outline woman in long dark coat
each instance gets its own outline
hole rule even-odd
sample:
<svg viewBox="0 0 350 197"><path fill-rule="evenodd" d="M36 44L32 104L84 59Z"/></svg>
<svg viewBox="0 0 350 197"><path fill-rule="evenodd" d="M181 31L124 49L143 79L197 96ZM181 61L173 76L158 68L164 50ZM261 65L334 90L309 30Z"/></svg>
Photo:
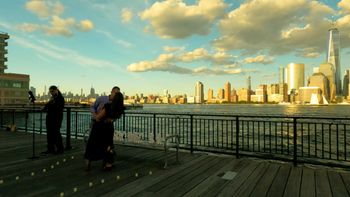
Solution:
<svg viewBox="0 0 350 197"><path fill-rule="evenodd" d="M124 114L123 96L120 92L118 87L117 89L113 88L109 97L110 102L106 103L101 111L97 113L94 122L93 121L91 132L86 146L86 150L84 156L87 161L87 170L90 170L91 165L91 161L103 160L103 166L104 170L109 170L112 168L112 164L114 160L114 142L113 144L114 129L113 120L114 120L120 117L123 112Z"/></svg>

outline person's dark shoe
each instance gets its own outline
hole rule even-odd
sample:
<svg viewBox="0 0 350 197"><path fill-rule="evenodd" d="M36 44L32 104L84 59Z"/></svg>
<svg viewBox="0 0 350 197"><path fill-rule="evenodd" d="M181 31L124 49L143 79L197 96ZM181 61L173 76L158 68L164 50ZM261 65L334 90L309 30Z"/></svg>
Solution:
<svg viewBox="0 0 350 197"><path fill-rule="evenodd" d="M113 169L113 165L108 163L105 163L107 164L103 166L103 171L111 171Z"/></svg>

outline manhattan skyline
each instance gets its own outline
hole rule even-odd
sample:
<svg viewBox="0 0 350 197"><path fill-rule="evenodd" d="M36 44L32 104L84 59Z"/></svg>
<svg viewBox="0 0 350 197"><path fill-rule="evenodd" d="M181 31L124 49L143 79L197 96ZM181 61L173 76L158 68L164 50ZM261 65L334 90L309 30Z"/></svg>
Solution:
<svg viewBox="0 0 350 197"><path fill-rule="evenodd" d="M7 73L30 74L30 85L36 88L38 93L43 93L45 85L57 84L63 92L80 93L82 87L85 93L93 86L98 94L110 92L111 86L118 85L128 96L140 93L149 94L161 94L166 88L172 95L181 94L194 95L194 84L200 80L204 85L204 93L210 88L216 90L222 87L226 82L230 82L233 88L238 89L246 86L246 76L252 76L252 89L261 84L278 83L279 66L285 67L290 63L304 63L306 77L311 76L313 67L317 67L326 61L328 30L334 26L339 29L341 53L340 52L341 77L346 69L350 69L350 0L326 1L286 0L282 2L269 0L233 1L216 0L182 1L178 0L158 1L145 0L125 1L113 1L109 0L97 1L79 0L75 1L57 0L52 1L38 0L8 1L0 7L0 30L9 34Z"/></svg>

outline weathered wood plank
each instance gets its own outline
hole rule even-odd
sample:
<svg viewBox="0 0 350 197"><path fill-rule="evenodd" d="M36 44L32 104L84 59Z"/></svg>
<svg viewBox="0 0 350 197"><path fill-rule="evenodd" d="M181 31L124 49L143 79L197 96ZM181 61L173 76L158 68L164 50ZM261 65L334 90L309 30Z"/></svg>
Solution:
<svg viewBox="0 0 350 197"><path fill-rule="evenodd" d="M265 173L256 185L256 186L250 195L253 196L262 196L260 197L266 196L269 189L272 184L273 180L274 180L277 173L279 171L280 165L271 163L268 167L267 171Z"/></svg>
<svg viewBox="0 0 350 197"><path fill-rule="evenodd" d="M237 192L235 192L233 196L242 197L250 196L250 193L253 191L261 177L265 174L266 170L267 170L268 164L267 162L264 162L260 164L246 180L238 189Z"/></svg>
<svg viewBox="0 0 350 197"><path fill-rule="evenodd" d="M340 172L340 174L343 180L344 184L345 185L348 192L349 194L350 192L350 174L347 172Z"/></svg>
<svg viewBox="0 0 350 197"><path fill-rule="evenodd" d="M345 196L349 196L349 193L347 191L345 186L339 173L332 170L330 171L328 171L328 175L331 188L332 192L332 196L337 197Z"/></svg>
<svg viewBox="0 0 350 197"><path fill-rule="evenodd" d="M178 166L178 168L172 168L165 170L161 170L153 171L151 175L146 177L142 179L139 179L133 182L123 186L105 194L105 195L102 196L118 196L116 195L123 196L131 196L136 194L157 183L186 169L186 168L190 168L191 166L196 165L201 160L205 158L206 157L197 157L192 160L182 164L182 165Z"/></svg>
<svg viewBox="0 0 350 197"><path fill-rule="evenodd" d="M185 174L181 174L181 177L171 182L166 186L155 192L156 195L163 196L167 196L172 195L181 196L180 192L186 192L189 186L190 188L192 184L193 183L197 183L198 179L202 179L202 175L207 176L207 171L210 173L212 167L214 167L220 165L220 159L214 158L216 157L213 157L205 163L200 164L202 165L196 166L196 168Z"/></svg>
<svg viewBox="0 0 350 197"><path fill-rule="evenodd" d="M287 164L281 164L281 166L278 171L275 178L272 183L266 196L273 197L278 197L283 196L284 192L289 176L291 170L291 166Z"/></svg>
<svg viewBox="0 0 350 197"><path fill-rule="evenodd" d="M261 163L253 160L250 160L246 166L244 166L243 170L242 168L233 180L226 183L225 186L219 194L218 192L218 196L232 196L241 186L245 181L247 177L249 177L252 173Z"/></svg>
<svg viewBox="0 0 350 197"><path fill-rule="evenodd" d="M315 192L315 177L314 170L308 169L310 168L303 168L302 181L300 191L300 196L303 197L315 197L316 193Z"/></svg>
<svg viewBox="0 0 350 197"><path fill-rule="evenodd" d="M302 168L298 167L292 167L291 172L289 176L288 181L286 186L285 191L283 196L288 197L292 197L301 195L300 194L300 186L302 174Z"/></svg>
<svg viewBox="0 0 350 197"><path fill-rule="evenodd" d="M184 195L184 197L201 196L214 196L212 192L217 190L217 188L220 188L224 183L228 181L220 177L219 175L224 173L228 171L233 171L234 167L242 160L237 160L233 159L230 161L216 172L200 183Z"/></svg>
<svg viewBox="0 0 350 197"><path fill-rule="evenodd" d="M332 197L332 194L328 177L327 172L325 169L316 169L315 173L316 179L316 196Z"/></svg>

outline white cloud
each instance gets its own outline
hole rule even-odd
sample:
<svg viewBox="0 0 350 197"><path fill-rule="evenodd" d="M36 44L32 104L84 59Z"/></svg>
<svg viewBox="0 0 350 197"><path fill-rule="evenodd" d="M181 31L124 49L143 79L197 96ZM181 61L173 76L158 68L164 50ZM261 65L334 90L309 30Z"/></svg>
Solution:
<svg viewBox="0 0 350 197"><path fill-rule="evenodd" d="M123 8L121 14L123 24L124 23L128 23L132 20L133 16L133 14L131 10L127 8Z"/></svg>
<svg viewBox="0 0 350 197"><path fill-rule="evenodd" d="M274 58L272 57L267 56L263 55L259 55L255 57L253 57L245 58L243 62L248 64L255 63L267 64L271 64L273 62Z"/></svg>
<svg viewBox="0 0 350 197"><path fill-rule="evenodd" d="M341 7L342 12L345 13L350 13L350 0L342 0L337 4L340 9Z"/></svg>
<svg viewBox="0 0 350 197"><path fill-rule="evenodd" d="M128 71L133 72L141 72L158 71L174 73L181 74L204 75L218 75L237 74L243 72L239 67L239 65L233 61L232 56L227 54L223 52L219 52L211 55L208 51L203 48L197 48L192 51L183 53L175 53L177 54L170 53L160 54L155 60L151 61L143 61L131 64L127 66ZM182 66L177 66L178 63L182 64L191 63L195 61L205 61L210 63L214 65L222 65L225 69L219 68L210 68L205 66L201 66L196 68L189 68Z"/></svg>
<svg viewBox="0 0 350 197"><path fill-rule="evenodd" d="M20 31L27 32L32 32L37 31L40 27L40 25L27 23L22 23L24 24L17 25L17 27Z"/></svg>
<svg viewBox="0 0 350 197"><path fill-rule="evenodd" d="M150 21L150 27L146 28L153 30L155 34L163 38L185 38L195 34L200 35L207 35L210 31L210 29L215 19L224 16L224 10L227 6L223 0L199 0L196 5L187 5L181 0L166 0L168 1L156 2L149 8L143 11L140 15L141 19Z"/></svg>
<svg viewBox="0 0 350 197"><path fill-rule="evenodd" d="M17 25L18 29L24 32L33 32L39 30L43 32L48 35L53 36L59 35L68 37L73 35L73 28L79 31L86 32L92 30L94 26L93 22L87 19L83 20L77 22L75 18L70 17L68 18L63 18L59 16L64 12L64 7L59 0L48 1L42 0L31 0L26 3L26 9L35 14L49 23L48 25L43 24L43 25L29 23L25 23Z"/></svg>
<svg viewBox="0 0 350 197"><path fill-rule="evenodd" d="M71 62L71 63L80 65L85 67L104 68L114 68L118 67L113 63L105 60L102 60L83 55L76 51L70 49L64 48L59 47L49 42L44 40L40 40L36 39L39 43L34 42L18 36L14 36L13 41L26 48L32 49L33 50L38 53L41 57L46 58L52 58L56 60L63 61Z"/></svg>
<svg viewBox="0 0 350 197"><path fill-rule="evenodd" d="M47 35L55 35L72 36L73 34L73 33L71 29L75 24L75 20L76 19L72 18L63 19L57 16L54 16L52 17L51 26L43 26L42 29Z"/></svg>
<svg viewBox="0 0 350 197"><path fill-rule="evenodd" d="M165 52L173 52L180 51L184 50L184 47L178 47L164 46L163 49Z"/></svg>
<svg viewBox="0 0 350 197"><path fill-rule="evenodd" d="M44 18L56 15L60 15L64 10L64 6L59 2L61 1L53 0L55 1L36 0L30 0L25 4L26 9L33 13L42 18Z"/></svg>
<svg viewBox="0 0 350 197"><path fill-rule="evenodd" d="M119 39L118 39L112 35L112 33L98 29L95 31L107 37L108 38L114 43L118 45L125 46L123 47L129 48L133 46L132 44L126 41Z"/></svg>
<svg viewBox="0 0 350 197"><path fill-rule="evenodd" d="M81 31L86 32L91 30L95 27L94 26L93 22L87 19L83 20L82 19L78 25L77 23L77 28Z"/></svg>
<svg viewBox="0 0 350 197"><path fill-rule="evenodd" d="M247 54L255 54L263 52L273 55L293 52L306 48L313 47L314 51L309 53L319 53L325 50L325 42L327 39L327 32L331 25L331 21L328 19L332 14L336 14L336 11L321 2L305 0L285 0L281 1L269 0L252 0L244 2L237 8L233 10L224 18L219 23L219 31L221 36L213 41L214 46L222 50L243 50Z"/></svg>

